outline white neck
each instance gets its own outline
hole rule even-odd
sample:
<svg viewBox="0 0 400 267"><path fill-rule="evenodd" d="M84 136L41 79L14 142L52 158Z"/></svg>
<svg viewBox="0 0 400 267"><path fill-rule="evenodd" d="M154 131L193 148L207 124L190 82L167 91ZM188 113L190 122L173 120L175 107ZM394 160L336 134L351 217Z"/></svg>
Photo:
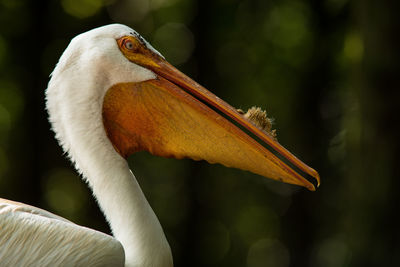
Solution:
<svg viewBox="0 0 400 267"><path fill-rule="evenodd" d="M80 36L74 38L61 58L53 73L46 92L46 106L49 113L49 119L59 142L84 178L92 189L95 196L111 227L113 234L122 244L125 250L126 266L172 266L172 258L171 251L160 224L158 220L144 196L126 161L115 151L105 132L102 120L102 105L105 92L115 83L146 80L155 78L154 73L129 62L120 53L113 38L97 40L95 36L91 42L90 32L84 36L85 40Z"/></svg>
<svg viewBox="0 0 400 267"><path fill-rule="evenodd" d="M87 177L94 194L110 225L114 235L122 244L124 248L126 256L126 266L172 266L172 257L170 248L157 218L147 201L134 176L130 170L126 161L113 151L109 156L103 154L103 161L99 161L96 167L91 161L90 170L84 171ZM90 177L97 177L91 180Z"/></svg>

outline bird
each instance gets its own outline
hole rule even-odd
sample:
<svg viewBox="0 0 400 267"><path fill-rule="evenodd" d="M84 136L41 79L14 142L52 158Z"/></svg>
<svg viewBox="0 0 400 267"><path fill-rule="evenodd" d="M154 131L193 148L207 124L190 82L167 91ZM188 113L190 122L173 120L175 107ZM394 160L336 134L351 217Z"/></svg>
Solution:
<svg viewBox="0 0 400 267"><path fill-rule="evenodd" d="M112 231L110 235L79 225L45 210L15 201L0 199L0 260L2 266L149 266L173 267L173 259L171 250L160 223L145 197L126 160L129 155L139 151L147 151L156 156L202 160L252 172L259 175L314 190L320 183L319 174L300 160L278 143L274 132L270 130L270 125L264 129L257 122L258 118L266 119L265 113L256 108L247 116L210 92L174 67L136 31L122 24L111 24L87 31L73 38L61 56L50 78L45 94L47 111L52 130L61 147L90 188Z"/></svg>

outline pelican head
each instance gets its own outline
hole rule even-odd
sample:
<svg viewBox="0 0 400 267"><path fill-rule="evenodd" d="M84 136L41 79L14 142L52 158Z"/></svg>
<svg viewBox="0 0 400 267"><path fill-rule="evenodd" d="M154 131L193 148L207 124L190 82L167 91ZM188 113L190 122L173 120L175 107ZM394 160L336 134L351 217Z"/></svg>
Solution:
<svg viewBox="0 0 400 267"><path fill-rule="evenodd" d="M169 64L161 54L156 50L135 31L125 25L113 24L89 31L74 38L61 58L52 76L47 93L47 106L54 131L62 145L81 170L85 166L79 166L79 155L74 152L70 143L74 140L86 147L97 141L91 134L103 128L107 138L96 137L103 143L111 142L114 149L124 158L135 152L145 150L155 155L179 158L187 157L250 171L263 176L315 190L315 186L305 176L314 177L319 186L319 174L299 160L278 143L275 138L258 127L244 115ZM80 136L73 136L78 133L68 131L65 125L74 125ZM81 137L90 135L89 141Z"/></svg>

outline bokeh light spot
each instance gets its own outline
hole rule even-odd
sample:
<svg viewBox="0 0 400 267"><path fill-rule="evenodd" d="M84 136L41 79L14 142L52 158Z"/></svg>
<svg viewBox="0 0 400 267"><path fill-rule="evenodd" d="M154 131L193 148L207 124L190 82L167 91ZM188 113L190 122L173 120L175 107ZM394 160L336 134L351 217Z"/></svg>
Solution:
<svg viewBox="0 0 400 267"><path fill-rule="evenodd" d="M44 179L44 193L45 191L44 199L49 206L56 212L65 216L72 219L77 219L80 213L86 205L88 200L86 194L85 186L73 171L68 169L60 168L51 171Z"/></svg>
<svg viewBox="0 0 400 267"><path fill-rule="evenodd" d="M151 5L152 9L165 8L173 5L179 0L151 0Z"/></svg>
<svg viewBox="0 0 400 267"><path fill-rule="evenodd" d="M269 239L261 239L256 242L250 247L247 258L247 267L285 267L289 266L290 259L290 255L287 249L279 240Z"/></svg>
<svg viewBox="0 0 400 267"><path fill-rule="evenodd" d="M290 2L284 5L275 7L271 12L270 18L266 23L266 29L270 32L274 34L270 36L275 44L282 47L289 48L294 47L302 43L303 40L310 34L308 28L308 19L305 11L305 7L299 3L294 2ZM269 30L271 26L273 28L270 30Z"/></svg>
<svg viewBox="0 0 400 267"><path fill-rule="evenodd" d="M350 262L351 258L351 253L347 244L340 239L333 238L331 239L326 239L317 247L312 259L312 266L318 267L320 266L327 267L331 267L348 266Z"/></svg>
<svg viewBox="0 0 400 267"><path fill-rule="evenodd" d="M264 35L269 41L272 47L273 51L270 55L277 58L281 62L283 62L297 68L303 68L306 61L311 56L312 48L312 29L310 19L310 14L309 7L304 3L297 1L286 1L281 4L275 6L265 18L264 23Z"/></svg>
<svg viewBox="0 0 400 267"><path fill-rule="evenodd" d="M345 38L343 51L346 58L350 60L351 62L356 63L360 61L362 59L364 50L364 46L363 41L360 35L355 33L351 33Z"/></svg>
<svg viewBox="0 0 400 267"><path fill-rule="evenodd" d="M117 1L113 4L108 7L108 11L111 17L116 21L127 24L135 23L140 22L146 17L150 10L149 4L149 0L124 0L120 1Z"/></svg>
<svg viewBox="0 0 400 267"><path fill-rule="evenodd" d="M103 0L61 0L61 4L65 12L70 15L80 19L90 17L94 15L101 9L104 4Z"/></svg>
<svg viewBox="0 0 400 267"><path fill-rule="evenodd" d="M20 8L21 6L25 5L26 1L24 0L1 0L1 5L2 5L7 8L10 9Z"/></svg>
<svg viewBox="0 0 400 267"><path fill-rule="evenodd" d="M0 81L0 130L8 130L21 114L24 103L24 99L22 94L17 84L11 81Z"/></svg>
<svg viewBox="0 0 400 267"><path fill-rule="evenodd" d="M184 25L179 23L168 23L158 29L154 35L153 40L153 44L156 49L159 49L166 59L174 65L178 65L186 62L192 54L194 47L194 39L192 34L188 28Z"/></svg>
<svg viewBox="0 0 400 267"><path fill-rule="evenodd" d="M279 219L275 212L268 208L264 206L260 207L256 206L245 206L237 217L235 226L239 234L244 241L249 244L253 243L261 237L273 237L279 233Z"/></svg>

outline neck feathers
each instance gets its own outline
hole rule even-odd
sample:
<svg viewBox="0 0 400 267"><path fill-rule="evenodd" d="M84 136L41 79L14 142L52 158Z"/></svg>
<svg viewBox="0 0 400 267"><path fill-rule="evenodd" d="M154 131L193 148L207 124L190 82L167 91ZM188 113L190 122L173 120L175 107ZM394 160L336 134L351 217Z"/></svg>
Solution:
<svg viewBox="0 0 400 267"><path fill-rule="evenodd" d="M115 151L104 130L102 119L102 105L105 92L115 83L120 82L135 81L155 78L153 73L134 64L125 65L124 57L117 54L110 53L106 55L92 47L92 53L82 53L90 43L81 48L74 39L61 58L53 74L46 92L46 105L49 115L49 120L57 139L82 176L88 183L112 229L114 235L123 245L125 252L127 266L172 266L172 258L170 249L158 220L144 196L134 176L130 171L126 161ZM108 45L112 47L116 42L111 39ZM115 63L122 60L120 65ZM121 67L119 70L116 65Z"/></svg>

